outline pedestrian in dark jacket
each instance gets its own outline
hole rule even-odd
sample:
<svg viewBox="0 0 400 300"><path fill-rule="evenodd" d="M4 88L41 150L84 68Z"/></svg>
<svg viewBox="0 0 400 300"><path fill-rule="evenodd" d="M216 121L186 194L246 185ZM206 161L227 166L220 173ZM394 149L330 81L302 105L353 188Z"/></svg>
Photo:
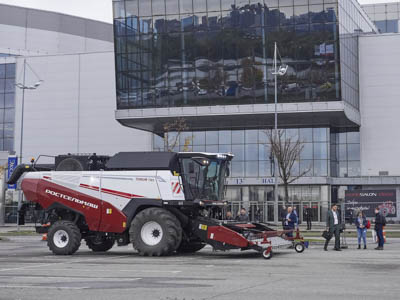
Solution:
<svg viewBox="0 0 400 300"><path fill-rule="evenodd" d="M231 211L229 211L226 213L226 217L225 220L229 220L230 221L234 220L233 216Z"/></svg>
<svg viewBox="0 0 400 300"><path fill-rule="evenodd" d="M380 209L377 207L375 210L376 217L375 218L375 230L377 234L378 240L378 247L374 249L379 250L383 250L384 243L383 228L386 224L386 220L384 216L380 213Z"/></svg>
<svg viewBox="0 0 400 300"><path fill-rule="evenodd" d="M333 204L331 208L332 209L328 211L326 225L330 235L330 238L325 240L324 250L327 251L327 249L329 242L333 235L335 236L335 245L334 250L339 251L341 251L340 246L340 232L341 222L340 213L338 212L337 205Z"/></svg>
<svg viewBox="0 0 400 300"><path fill-rule="evenodd" d="M358 249L361 249L361 238L362 238L364 245L364 249L367 249L366 237L367 231L367 224L368 222L365 216L361 210L358 214L357 218L355 220L355 224L357 229L358 245Z"/></svg>
<svg viewBox="0 0 400 300"><path fill-rule="evenodd" d="M295 227L296 229L299 228L299 215L298 215L296 206L293 207L293 212L296 216L296 220Z"/></svg>
<svg viewBox="0 0 400 300"><path fill-rule="evenodd" d="M312 228L312 218L313 216L312 212L312 208L306 208L304 212L306 221L307 223L307 230L311 230Z"/></svg>
<svg viewBox="0 0 400 300"><path fill-rule="evenodd" d="M285 225L286 221L287 210L285 205L283 205L282 208L280 215L283 229L285 229Z"/></svg>
<svg viewBox="0 0 400 300"><path fill-rule="evenodd" d="M249 221L249 217L245 208L241 208L239 215L236 217L236 221L244 222L248 222Z"/></svg>

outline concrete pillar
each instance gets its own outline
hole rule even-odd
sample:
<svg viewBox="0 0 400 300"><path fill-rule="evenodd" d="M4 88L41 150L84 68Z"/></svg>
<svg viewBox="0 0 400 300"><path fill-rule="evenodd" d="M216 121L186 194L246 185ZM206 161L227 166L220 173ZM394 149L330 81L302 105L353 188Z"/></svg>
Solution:
<svg viewBox="0 0 400 300"><path fill-rule="evenodd" d="M321 203L320 201L321 209L321 217L320 221L322 222L326 222L327 212L330 206L330 186L326 185L322 186L321 186L320 190L321 198Z"/></svg>

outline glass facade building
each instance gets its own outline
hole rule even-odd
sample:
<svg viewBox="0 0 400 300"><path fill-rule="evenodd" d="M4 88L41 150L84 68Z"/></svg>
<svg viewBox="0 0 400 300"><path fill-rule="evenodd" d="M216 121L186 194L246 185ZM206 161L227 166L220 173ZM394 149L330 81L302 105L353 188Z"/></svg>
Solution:
<svg viewBox="0 0 400 300"><path fill-rule="evenodd" d="M337 101L343 99L358 108L358 87L354 73L356 66L352 56L356 55L351 39L359 31L367 32L375 30L365 20L352 1L316 0L171 0L127 0L114 2L114 25L117 80L117 105L119 109L164 107L272 103L274 98L274 82L271 74L274 42L278 42L281 60L289 66L287 75L279 81L278 96L279 102ZM341 47L346 47L341 58Z"/></svg>
<svg viewBox="0 0 400 300"><path fill-rule="evenodd" d="M400 23L400 2L390 3L375 4L367 5L363 5L362 7L374 23L381 33L399 33Z"/></svg>
<svg viewBox="0 0 400 300"><path fill-rule="evenodd" d="M13 151L14 145L14 134L15 112L15 76L16 70L15 63L0 63L0 151Z"/></svg>
<svg viewBox="0 0 400 300"><path fill-rule="evenodd" d="M124 119L129 113L136 123L120 122L125 125L155 132L152 150L230 152L235 155L231 168L230 181L237 180L236 184L229 184L227 195L235 211L243 202L254 203L254 211L261 209L264 221L273 218L273 186L255 182L260 179L273 177L274 168L267 133L273 127L273 116L268 104L274 104L273 49L276 41L279 51L279 62L288 65L287 73L278 80L278 103L297 111L293 119L283 119L290 114L279 113L280 126L286 136L297 138L305 144L299 159L294 166L294 176L308 170L303 183L290 186L288 198L301 209L308 207L315 209L316 220L321 220L321 208L328 208L330 189L329 178L359 177L361 172L360 163L359 105L358 50L358 36L362 33L377 33L378 30L356 0L113 0L117 103L117 113L121 110ZM165 146L171 144L159 136L162 132L154 126L183 116L189 122L189 130L181 133L172 150ZM350 107L357 117L350 119L344 107ZM258 118L254 123L248 122L248 111ZM167 138L175 142L176 133L170 132ZM257 115L256 109L262 107L267 112ZM314 109L320 109L324 113L317 117ZM330 111L330 104L340 105ZM240 107L247 107L243 115ZM280 200L284 193L279 190ZM144 126L152 122L153 126Z"/></svg>

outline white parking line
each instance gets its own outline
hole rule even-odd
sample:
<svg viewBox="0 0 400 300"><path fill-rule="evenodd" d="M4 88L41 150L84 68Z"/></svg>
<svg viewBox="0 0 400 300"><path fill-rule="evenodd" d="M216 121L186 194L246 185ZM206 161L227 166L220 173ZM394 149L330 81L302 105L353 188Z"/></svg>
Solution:
<svg viewBox="0 0 400 300"><path fill-rule="evenodd" d="M71 289L78 290L87 289L91 287L63 287L43 286L39 286L21 285L0 285L0 288L20 288L37 289L66 289L70 290Z"/></svg>
<svg viewBox="0 0 400 300"><path fill-rule="evenodd" d="M40 264L29 266L20 267L16 268L0 269L0 273L2 271L4 271L21 270L35 268L39 267L43 267L52 265L69 264L79 263L92 262L100 259L100 258L94 259L76 260L64 262L59 262L43 264ZM125 255L123 256L107 257L107 259L111 259L122 258L126 257ZM105 259L101 257L102 261L103 260Z"/></svg>
<svg viewBox="0 0 400 300"><path fill-rule="evenodd" d="M123 270L119 269L115 270L111 269L97 269L93 268L89 269L71 268L70 269L56 268L57 269L53 268L51 270L47 270L47 272L50 271L80 271L93 273L94 272L111 272L109 271L116 272L136 272L155 273L166 273L177 274L182 272L183 271L175 270L153 270L133 269L129 269Z"/></svg>
<svg viewBox="0 0 400 300"><path fill-rule="evenodd" d="M72 276L44 276L40 277L36 276L24 275L19 276L9 275L8 278L14 278L18 279L22 278L41 279L83 279L88 281L99 280L104 280L117 279L122 282L127 281L133 281L140 280L143 278L122 278L122 279L118 277L90 277L76 276L70 277Z"/></svg>

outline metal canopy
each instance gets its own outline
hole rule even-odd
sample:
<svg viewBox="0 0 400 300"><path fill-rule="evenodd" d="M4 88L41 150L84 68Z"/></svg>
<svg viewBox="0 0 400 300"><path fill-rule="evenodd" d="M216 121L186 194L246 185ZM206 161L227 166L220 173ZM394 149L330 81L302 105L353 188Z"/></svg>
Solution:
<svg viewBox="0 0 400 300"><path fill-rule="evenodd" d="M187 116L183 115L126 117L117 117L117 119L122 125L147 131L152 132L163 137L163 125L179 117L185 118L187 124L190 129L194 131L199 130L218 130L241 129L251 129L273 127L274 121L274 117L273 113L256 114L257 113L244 113L246 114L205 115ZM278 120L278 126L282 128L297 127L359 127L359 124L349 119L344 111L334 111L312 112L279 113Z"/></svg>

